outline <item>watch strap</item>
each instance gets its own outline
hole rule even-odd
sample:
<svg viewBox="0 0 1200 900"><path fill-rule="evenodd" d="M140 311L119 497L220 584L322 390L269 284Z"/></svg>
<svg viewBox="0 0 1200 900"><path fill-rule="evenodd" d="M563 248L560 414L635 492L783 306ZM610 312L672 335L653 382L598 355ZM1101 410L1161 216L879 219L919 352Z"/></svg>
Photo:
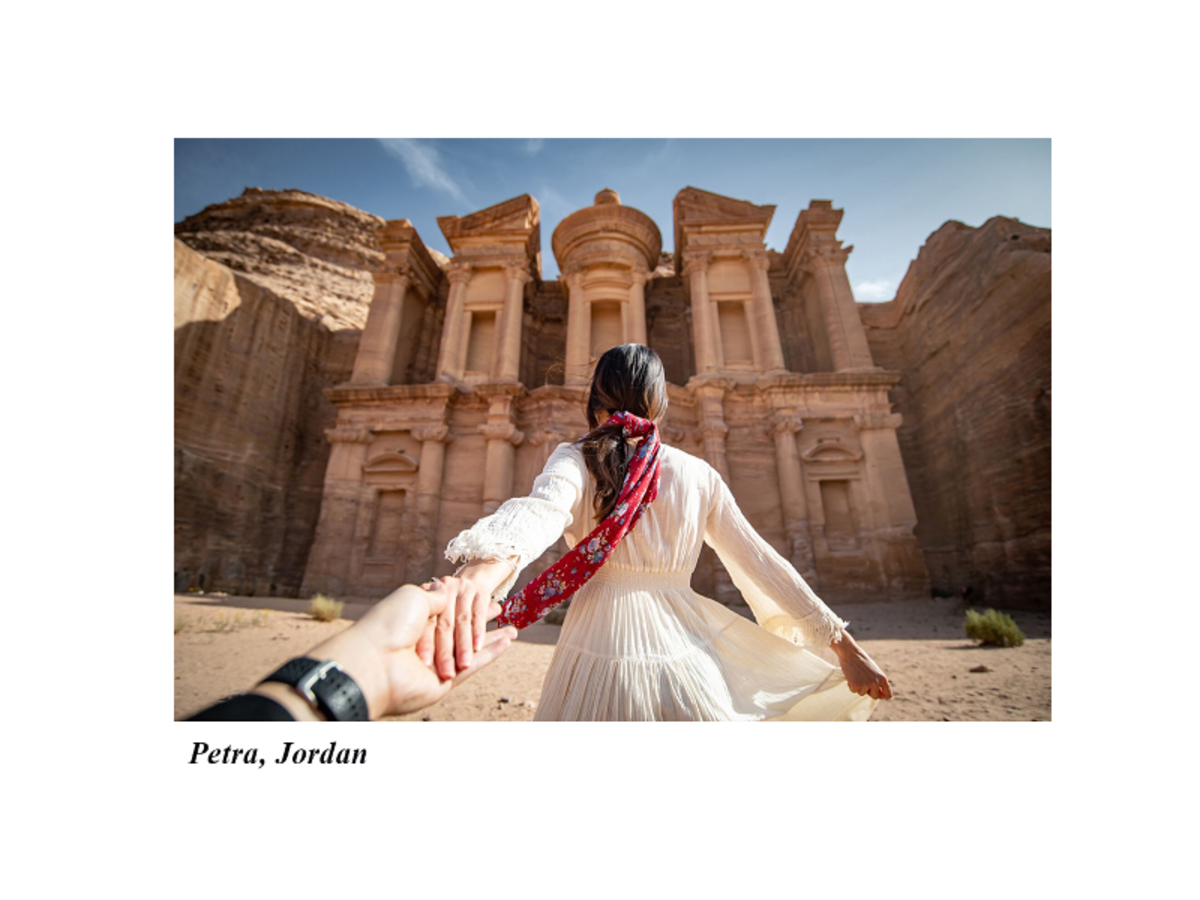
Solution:
<svg viewBox="0 0 1200 900"><path fill-rule="evenodd" d="M300 657L289 661L262 681L267 682L277 682L289 685L329 719L335 721L367 721L369 717L366 700L360 687L335 661L321 661L308 657Z"/></svg>

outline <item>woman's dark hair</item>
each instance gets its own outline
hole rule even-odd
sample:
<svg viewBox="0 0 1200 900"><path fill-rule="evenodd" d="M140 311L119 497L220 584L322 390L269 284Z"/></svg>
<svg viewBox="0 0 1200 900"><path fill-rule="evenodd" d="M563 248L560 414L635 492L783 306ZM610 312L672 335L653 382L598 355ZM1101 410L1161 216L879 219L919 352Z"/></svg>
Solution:
<svg viewBox="0 0 1200 900"><path fill-rule="evenodd" d="M634 447L623 439L620 425L606 425L608 412L627 412L659 423L667 411L668 400L663 365L657 354L642 344L630 343L613 347L605 352L596 363L586 407L586 415L591 431L579 440L587 467L596 482L594 501L597 518L602 520L610 514L616 505Z"/></svg>

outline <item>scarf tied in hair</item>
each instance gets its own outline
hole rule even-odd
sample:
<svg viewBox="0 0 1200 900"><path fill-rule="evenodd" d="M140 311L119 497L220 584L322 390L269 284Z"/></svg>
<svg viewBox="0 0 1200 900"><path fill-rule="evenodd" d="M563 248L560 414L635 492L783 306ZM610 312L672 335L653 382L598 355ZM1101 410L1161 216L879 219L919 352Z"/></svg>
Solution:
<svg viewBox="0 0 1200 900"><path fill-rule="evenodd" d="M615 508L599 525L556 563L503 603L497 622L500 627L511 625L521 629L539 620L553 608L568 599L598 571L622 540L633 528L647 507L657 496L660 473L660 440L656 423L627 412L619 412L611 415L607 425L621 425L623 438L642 438L631 458Z"/></svg>

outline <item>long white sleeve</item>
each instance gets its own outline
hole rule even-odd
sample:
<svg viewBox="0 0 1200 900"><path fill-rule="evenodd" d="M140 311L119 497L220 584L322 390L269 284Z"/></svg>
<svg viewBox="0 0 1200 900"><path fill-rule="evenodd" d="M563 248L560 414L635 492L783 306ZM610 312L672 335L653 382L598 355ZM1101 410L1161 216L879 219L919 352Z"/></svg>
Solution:
<svg viewBox="0 0 1200 900"><path fill-rule="evenodd" d="M517 559L516 568L494 594L497 598L506 596L515 583L521 570L553 544L572 523L582 501L587 470L581 452L574 444L562 443L551 455L528 496L509 499L491 514L457 536L448 544L444 555L452 562L462 562L474 559Z"/></svg>
<svg viewBox="0 0 1200 900"><path fill-rule="evenodd" d="M846 626L812 590L790 563L759 535L746 519L720 475L713 469L712 502L706 524L705 540L715 551L762 627L797 644L824 647L841 638L842 629Z"/></svg>

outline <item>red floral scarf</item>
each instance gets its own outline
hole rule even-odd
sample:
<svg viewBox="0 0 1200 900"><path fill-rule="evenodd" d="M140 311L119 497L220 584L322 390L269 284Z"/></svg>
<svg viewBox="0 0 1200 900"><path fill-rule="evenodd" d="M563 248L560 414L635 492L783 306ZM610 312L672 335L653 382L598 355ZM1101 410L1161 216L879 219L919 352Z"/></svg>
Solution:
<svg viewBox="0 0 1200 900"><path fill-rule="evenodd" d="M620 424L625 438L642 438L629 464L624 483L613 511L590 533L556 563L503 603L502 611L497 620L500 627L511 625L521 629L541 619L549 611L569 598L599 570L625 535L630 532L646 508L657 496L660 472L658 428L654 423L625 412L617 412L608 420L609 424Z"/></svg>

